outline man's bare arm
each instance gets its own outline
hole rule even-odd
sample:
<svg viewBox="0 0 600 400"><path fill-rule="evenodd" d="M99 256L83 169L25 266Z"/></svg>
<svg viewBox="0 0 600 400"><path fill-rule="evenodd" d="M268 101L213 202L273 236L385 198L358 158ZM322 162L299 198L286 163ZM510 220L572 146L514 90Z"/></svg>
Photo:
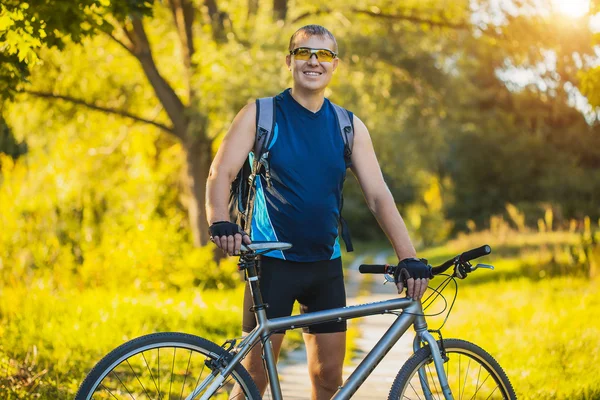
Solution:
<svg viewBox="0 0 600 400"><path fill-rule="evenodd" d="M416 251L411 241L405 224L397 208L392 195L384 180L373 146L369 133L365 125L358 117L354 116L354 126L355 134L352 155L352 170L359 182L369 208L378 221L382 229L390 241L399 260L416 256ZM428 280L418 280L409 279L407 283L409 296L417 299L421 298L427 287ZM399 290L403 289L400 283Z"/></svg>
<svg viewBox="0 0 600 400"><path fill-rule="evenodd" d="M256 106L254 102L246 106L238 113L223 140L211 165L207 181L206 200L207 217L209 225L219 221L229 221L229 203L230 185L243 165L254 145L256 125L255 121L256 115ZM238 254L242 240L242 236L237 234L232 236L212 237L215 244L229 254ZM244 237L247 244L250 238Z"/></svg>

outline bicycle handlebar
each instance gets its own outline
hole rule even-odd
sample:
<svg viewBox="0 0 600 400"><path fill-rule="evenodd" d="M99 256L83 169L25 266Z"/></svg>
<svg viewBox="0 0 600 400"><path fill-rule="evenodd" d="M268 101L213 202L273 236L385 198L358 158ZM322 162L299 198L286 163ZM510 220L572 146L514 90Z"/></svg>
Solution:
<svg viewBox="0 0 600 400"><path fill-rule="evenodd" d="M443 273L451 267L466 263L477 258L487 255L491 253L491 248L488 244L481 247L469 250L448 260L440 265L432 268L433 275L437 275ZM385 273L393 275L396 265L366 264L362 264L359 267L359 273L383 274Z"/></svg>
<svg viewBox="0 0 600 400"><path fill-rule="evenodd" d="M463 253L458 257L460 257L460 261L465 262L467 262L480 257L487 255L491 253L491 247L488 245L483 245L483 246L468 251Z"/></svg>

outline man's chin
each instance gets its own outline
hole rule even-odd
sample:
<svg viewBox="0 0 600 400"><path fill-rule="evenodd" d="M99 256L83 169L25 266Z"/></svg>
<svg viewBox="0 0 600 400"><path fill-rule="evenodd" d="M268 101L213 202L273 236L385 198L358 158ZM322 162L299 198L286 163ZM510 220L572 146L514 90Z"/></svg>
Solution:
<svg viewBox="0 0 600 400"><path fill-rule="evenodd" d="M304 82L299 82L300 84L299 86L304 90L312 92L319 92L324 91L327 86L327 82L310 82L302 81Z"/></svg>

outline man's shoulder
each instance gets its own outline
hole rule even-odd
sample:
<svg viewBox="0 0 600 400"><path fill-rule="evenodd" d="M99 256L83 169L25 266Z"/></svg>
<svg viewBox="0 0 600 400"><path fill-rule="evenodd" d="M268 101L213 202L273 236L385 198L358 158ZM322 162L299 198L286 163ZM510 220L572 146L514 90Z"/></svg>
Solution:
<svg viewBox="0 0 600 400"><path fill-rule="evenodd" d="M353 112L351 111L347 108L339 103L337 103L328 98L325 98L325 101L329 103L330 107L335 108L333 107L338 107L353 115Z"/></svg>

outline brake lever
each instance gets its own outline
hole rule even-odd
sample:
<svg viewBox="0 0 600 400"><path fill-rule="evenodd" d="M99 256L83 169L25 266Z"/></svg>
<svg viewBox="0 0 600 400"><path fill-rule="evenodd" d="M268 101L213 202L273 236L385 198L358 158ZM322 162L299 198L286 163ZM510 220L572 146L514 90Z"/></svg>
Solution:
<svg viewBox="0 0 600 400"><path fill-rule="evenodd" d="M494 266L487 264L478 264L474 267L471 267L471 271L473 271L479 268L494 270L495 269Z"/></svg>
<svg viewBox="0 0 600 400"><path fill-rule="evenodd" d="M383 284L385 285L387 283L394 283L395 281L393 276L389 274L385 273L387 274L384 274L384 280Z"/></svg>

